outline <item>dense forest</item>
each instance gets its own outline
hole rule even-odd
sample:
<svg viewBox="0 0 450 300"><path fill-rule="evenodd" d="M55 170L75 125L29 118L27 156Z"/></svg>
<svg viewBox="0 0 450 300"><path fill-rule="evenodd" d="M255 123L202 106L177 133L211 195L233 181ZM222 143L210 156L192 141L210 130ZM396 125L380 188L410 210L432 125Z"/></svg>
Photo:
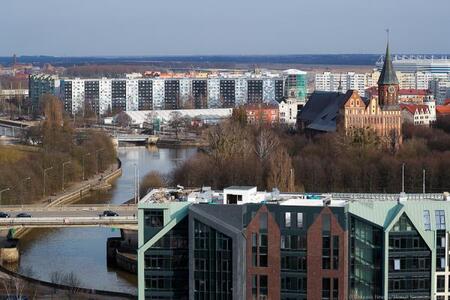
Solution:
<svg viewBox="0 0 450 300"><path fill-rule="evenodd" d="M81 132L75 131L70 120L64 115L61 101L56 97L49 95L45 95L42 100L45 119L39 126L29 128L23 138L23 143L29 146L0 146L0 190L10 189L2 193L2 204L16 204L27 203L38 201L44 197L44 175L45 177L45 196L49 195L62 190L62 181L63 163L65 163L64 182L66 187L72 182L83 180L83 164L85 179L98 171L106 170L116 159L115 149L109 137L101 133L85 131Z"/></svg>
<svg viewBox="0 0 450 300"><path fill-rule="evenodd" d="M300 133L293 133L281 127L269 127L262 124L256 125L247 125L244 117L235 116L231 121L212 128L208 132L209 147L177 167L167 180L170 185L179 184L190 187L209 186L219 189L232 185L255 185L262 190L270 190L275 187L283 191L330 192L377 192L396 193L401 191L402 181L401 176L403 163L405 166L405 192L422 192L423 169L426 173L426 192L450 191L450 122L448 118L439 120L433 128L405 125L403 129L403 143L399 149L385 149L369 130L349 138L341 133L324 134L308 137Z"/></svg>

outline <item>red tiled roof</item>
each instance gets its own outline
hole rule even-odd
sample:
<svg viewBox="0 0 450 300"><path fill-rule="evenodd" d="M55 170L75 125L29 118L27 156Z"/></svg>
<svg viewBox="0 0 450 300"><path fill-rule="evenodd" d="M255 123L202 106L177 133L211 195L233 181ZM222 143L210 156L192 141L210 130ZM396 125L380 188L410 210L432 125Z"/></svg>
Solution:
<svg viewBox="0 0 450 300"><path fill-rule="evenodd" d="M427 105L413 104L400 104L401 111L402 110L406 109L407 110L412 114L414 115L417 110L425 112L428 112L428 107Z"/></svg>
<svg viewBox="0 0 450 300"><path fill-rule="evenodd" d="M436 110L437 114L444 115L450 115L450 104L446 104L448 105L438 105L436 106Z"/></svg>
<svg viewBox="0 0 450 300"><path fill-rule="evenodd" d="M411 95L426 96L428 93L429 95L428 90L418 89L400 89L399 91L399 95Z"/></svg>

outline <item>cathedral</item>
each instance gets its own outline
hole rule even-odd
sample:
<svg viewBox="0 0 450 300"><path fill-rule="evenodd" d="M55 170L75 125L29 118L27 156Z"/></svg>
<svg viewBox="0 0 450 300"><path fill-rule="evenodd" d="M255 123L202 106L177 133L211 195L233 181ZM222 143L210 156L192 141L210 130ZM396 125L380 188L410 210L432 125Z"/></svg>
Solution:
<svg viewBox="0 0 450 300"><path fill-rule="evenodd" d="M361 97L356 90L350 90L344 93L340 90L337 92L325 92L317 91L312 94L306 104L298 115L298 125L299 129L312 133L323 132L332 132L342 130L345 134L350 136L362 131L372 131L384 145L397 148L401 144L402 140L401 128L402 124L402 116L398 98L399 90L399 82L393 68L388 42L383 68L378 83L378 95L374 95L369 99Z"/></svg>
<svg viewBox="0 0 450 300"><path fill-rule="evenodd" d="M378 83L378 96L373 96L369 99L362 99L355 90L349 99L345 103L342 108L343 124L346 134L352 134L355 130L362 129L373 130L384 144L397 147L401 144L402 140L401 128L402 124L402 117L398 99L399 87L399 82L392 64L389 48L389 43L386 49L386 53L383 68Z"/></svg>

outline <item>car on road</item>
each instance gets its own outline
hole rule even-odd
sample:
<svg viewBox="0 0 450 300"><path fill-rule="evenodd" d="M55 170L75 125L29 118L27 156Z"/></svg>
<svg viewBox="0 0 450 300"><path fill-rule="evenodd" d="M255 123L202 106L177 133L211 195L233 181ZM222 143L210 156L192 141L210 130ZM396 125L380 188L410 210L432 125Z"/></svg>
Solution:
<svg viewBox="0 0 450 300"><path fill-rule="evenodd" d="M0 218L8 218L11 216L9 214L4 212L0 212Z"/></svg>
<svg viewBox="0 0 450 300"><path fill-rule="evenodd" d="M101 217L112 217L119 216L119 214L113 211L109 210L105 210L102 214L98 215Z"/></svg>
<svg viewBox="0 0 450 300"><path fill-rule="evenodd" d="M15 216L18 218L31 218L32 216L30 214L26 213L20 213Z"/></svg>

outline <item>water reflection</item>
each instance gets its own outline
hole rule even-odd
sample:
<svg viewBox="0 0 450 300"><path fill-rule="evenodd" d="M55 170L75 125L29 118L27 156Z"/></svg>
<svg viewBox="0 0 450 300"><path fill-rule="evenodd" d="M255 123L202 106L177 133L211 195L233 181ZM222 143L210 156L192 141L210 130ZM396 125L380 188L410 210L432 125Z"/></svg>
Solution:
<svg viewBox="0 0 450 300"><path fill-rule="evenodd" d="M56 271L73 272L79 277L84 287L132 293L137 293L137 280L136 276L116 269L107 267L106 258L106 241L108 237L120 236L119 230L113 231L107 228L68 228L66 229L38 229L33 231L20 241L21 256L19 270L24 273L33 272L35 277L44 280L50 280L51 274ZM118 155L122 162L123 175L113 184L112 190L104 191L97 191L83 199L82 203L111 203L120 204L134 197L134 164L139 165L141 178L151 171L157 171L163 173L169 173L179 161L187 159L197 151L195 148L177 149L159 149L155 147L146 148L142 147L134 147L130 148L119 148Z"/></svg>

